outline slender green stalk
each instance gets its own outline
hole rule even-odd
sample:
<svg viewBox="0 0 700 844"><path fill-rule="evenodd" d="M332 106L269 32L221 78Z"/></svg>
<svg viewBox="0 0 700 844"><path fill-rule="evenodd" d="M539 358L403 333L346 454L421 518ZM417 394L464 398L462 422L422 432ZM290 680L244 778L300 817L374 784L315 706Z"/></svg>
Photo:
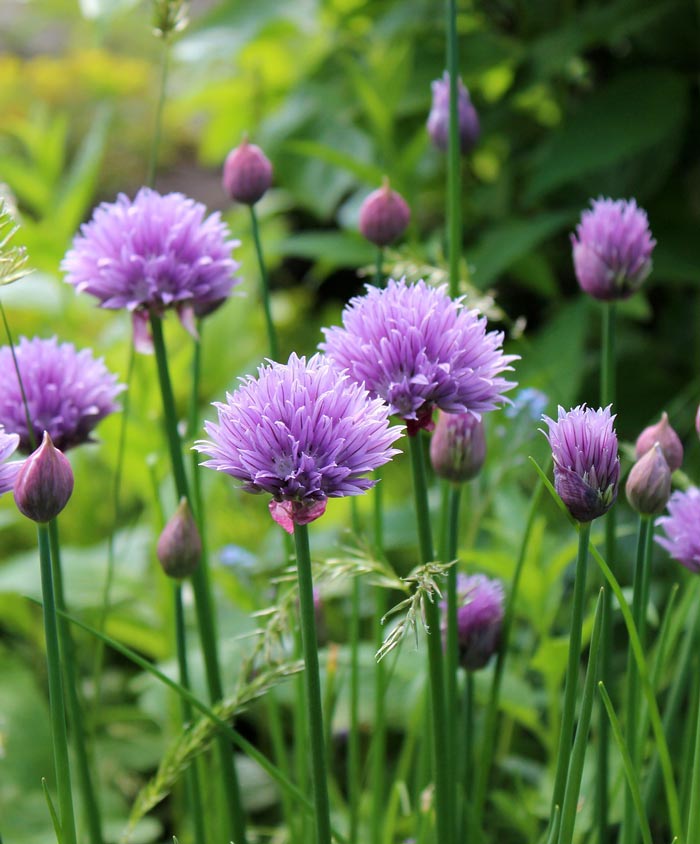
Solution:
<svg viewBox="0 0 700 844"><path fill-rule="evenodd" d="M177 424L177 415L169 372L161 318L151 314L150 322L164 414L164 422L177 496L191 500ZM195 601L199 634L204 660L209 695L212 702L219 700L224 696L218 657L214 615L206 560L204 556L191 578ZM220 737L217 746L229 818L230 837L237 844L246 844L245 822L240 795L240 790L231 747L224 737Z"/></svg>
<svg viewBox="0 0 700 844"><path fill-rule="evenodd" d="M44 625L47 655L51 728L62 837L61 844L77 844L72 794L65 712L64 705L64 693L60 659L59 637L52 571L49 530L47 524L37 524L41 575Z"/></svg>
<svg viewBox="0 0 700 844"><path fill-rule="evenodd" d="M530 538L538 511L539 503L544 484L540 479L533 493L513 577L511 588L506 603L500 646L498 651L483 731L483 737L479 750L480 763L477 767L474 794L474 827L481 835L481 822L493 757L501 687L507 653L514 617L515 602L526 557Z"/></svg>
<svg viewBox="0 0 700 844"><path fill-rule="evenodd" d="M573 836L587 744L598 670L598 659L604 604L602 599L603 589L601 589L597 604L592 635L580 714L569 765L561 815L561 823L558 844L571 844Z"/></svg>
<svg viewBox="0 0 700 844"><path fill-rule="evenodd" d="M360 679L359 660L360 614L360 581L358 577L354 577L352 583L350 634L350 732L348 742L348 787L350 816L349 821L349 838L350 844L356 844L358 833L360 796L361 792L360 771L359 716Z"/></svg>
<svg viewBox="0 0 700 844"><path fill-rule="evenodd" d="M263 254L259 231L257 216L254 205L249 205L252 231L258 261L261 279L261 293L268 339L269 353L272 360L278 360L278 342L271 312L270 297L269 278Z"/></svg>
<svg viewBox="0 0 700 844"><path fill-rule="evenodd" d="M383 247L379 246L377 252L374 284L377 288L381 288L384 282L383 265L383 258L384 252Z"/></svg>
<svg viewBox="0 0 700 844"><path fill-rule="evenodd" d="M450 819L450 825L453 830L457 829L456 808L458 804L457 796L460 786L458 758L457 754L459 743L458 737L459 715L458 686L457 677L458 663L457 590L457 566L452 564L447 573L447 623L445 665L446 675L446 721L448 760L448 779L452 792L450 804L456 816ZM456 559L459 533L459 516L462 484L449 484L446 558L442 562L449 562Z"/></svg>
<svg viewBox="0 0 700 844"><path fill-rule="evenodd" d="M623 737L622 731L611 701L603 683L599 682L599 691L611 723L613 735L621 755L628 786L633 796L639 827L644 844L653 844L648 820L644 811L636 769L631 758Z"/></svg>
<svg viewBox="0 0 700 844"><path fill-rule="evenodd" d="M426 601L423 607L428 629L427 642L431 697L433 748L433 765L437 826L437 838L440 844L451 844L454 840L454 829L452 823L454 817L452 795L454 791L449 779L449 753L447 744L445 686L442 646L440 630L440 610L436 601ZM434 559L423 451L419 435L408 437L413 476L416 514L421 562L425 564Z"/></svg>
<svg viewBox="0 0 700 844"><path fill-rule="evenodd" d="M0 311L8 343L13 361L13 365L17 376L25 417L31 449L35 450L37 446L27 398L19 367L12 335L2 301L0 299Z"/></svg>
<svg viewBox="0 0 700 844"><path fill-rule="evenodd" d="M609 808L608 804L609 778L608 770L609 742L609 721L604 707L600 707L598 722L598 743L595 816L598 833L598 844L605 844L608 839L608 826ZM616 403L616 306L614 302L603 303L602 318L600 398L602 407ZM605 608L602 636L601 671L601 678L606 687L612 687L611 667L612 645L612 616L611 593L607 589L604 594ZM612 508L605 517L605 544L606 558L610 566L614 566L615 554L616 509Z"/></svg>
<svg viewBox="0 0 700 844"><path fill-rule="evenodd" d="M320 680L310 552L307 526L296 524L294 530L298 577L302 642L304 655L308 721L311 750L312 776L315 810L316 834L316 844L330 844L331 838L330 812L324 743Z"/></svg>
<svg viewBox="0 0 700 844"><path fill-rule="evenodd" d="M588 549L588 544L591 526L589 522L579 525L579 542L575 576L568 661L565 684L564 702L555 776L555 781L551 807L552 815L557 804L563 807L564 792L572 743L581 647L582 625L584 612Z"/></svg>
<svg viewBox="0 0 700 844"><path fill-rule="evenodd" d="M382 826L386 813L385 795L386 785L386 730L385 701L386 683L384 660L375 660L374 673L374 726L371 749L372 812L370 844L381 844ZM379 560L384 557L384 536L383 501L381 479L373 489L373 534L374 552ZM381 648L383 637L382 619L386 610L386 601L383 587L375 587L374 641L377 651Z"/></svg>
<svg viewBox="0 0 700 844"><path fill-rule="evenodd" d="M458 83L459 69L457 26L457 0L446 0L447 62L447 67L450 80L449 101L449 134L448 139L447 204L449 265L449 295L454 298L459 295L459 271L461 252L461 205L459 125L458 118Z"/></svg>
<svg viewBox="0 0 700 844"><path fill-rule="evenodd" d="M474 679L473 672L467 671L465 676L463 704L458 720L462 728L458 740L458 758L457 781L461 785L462 793L457 799L456 806L458 810L457 827L457 841L474 840L473 829L473 810L471 805L474 792L474 771L475 767L474 744ZM460 817L459 808L460 804L463 808Z"/></svg>
<svg viewBox="0 0 700 844"><path fill-rule="evenodd" d="M643 599L645 572L649 564L648 552L649 548L648 538L652 528L650 516L640 515L635 572L634 571L632 614L638 633L641 629L641 620L646 611ZM630 646L627 663L626 708L626 726L627 748L634 768L638 770L641 760L641 749L638 745L638 723L637 716L639 704L638 695L638 675ZM635 800L632 790L628 787L625 793L624 819L622 829L622 844L633 844L637 839L636 813Z"/></svg>
<svg viewBox="0 0 700 844"><path fill-rule="evenodd" d="M164 38L162 43L161 62L158 99L156 109L155 121L149 156L146 184L150 187L154 187L158 156L162 132L163 112L166 99L168 73L169 69L170 47L168 39Z"/></svg>
<svg viewBox="0 0 700 844"><path fill-rule="evenodd" d="M174 583L173 588L173 599L176 640L176 646L180 683L186 689L190 688L189 674L187 660L186 633L181 583ZM205 844L206 838L203 803L196 763L188 768L186 775L186 789L192 813L193 828L195 844ZM188 725L192 720L192 706L186 699L181 698L181 713L183 725Z"/></svg>
<svg viewBox="0 0 700 844"><path fill-rule="evenodd" d="M84 716L78 694L78 679L74 656L74 645L69 626L64 617L58 616L57 623L59 646L63 670L63 681L65 696L65 701L71 733L79 786L82 793L85 818L91 844L99 844L103 841L101 816L97 790L94 786L88 754L87 740ZM64 591L60 550L60 543L57 519L53 519L48 525L54 596L56 609L63 611L67 610Z"/></svg>
<svg viewBox="0 0 700 844"><path fill-rule="evenodd" d="M293 720L294 726L294 760L297 786L305 793L308 789L309 772L308 767L308 740L307 712L305 686L305 678L301 675L297 675L294 679L295 687ZM304 841L308 840L308 819L305 813L300 819L298 834L295 840ZM301 630L295 630L295 659L303 658L303 648Z"/></svg>

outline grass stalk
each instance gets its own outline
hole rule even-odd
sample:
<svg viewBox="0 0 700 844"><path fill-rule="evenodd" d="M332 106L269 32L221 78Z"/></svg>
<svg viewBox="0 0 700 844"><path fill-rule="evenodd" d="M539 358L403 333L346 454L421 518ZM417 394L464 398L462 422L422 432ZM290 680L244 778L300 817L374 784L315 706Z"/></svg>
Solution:
<svg viewBox="0 0 700 844"><path fill-rule="evenodd" d="M257 216L254 205L250 205L251 226L261 280L261 294L268 340L269 355L272 360L278 360L278 341L271 311L269 278L262 249Z"/></svg>
<svg viewBox="0 0 700 844"><path fill-rule="evenodd" d="M447 215L449 270L449 293L452 298L459 296L459 271L461 252L461 204L460 149L458 103L458 88L459 66L457 27L457 0L446 0L447 68L450 80L449 101L449 118L447 184Z"/></svg>

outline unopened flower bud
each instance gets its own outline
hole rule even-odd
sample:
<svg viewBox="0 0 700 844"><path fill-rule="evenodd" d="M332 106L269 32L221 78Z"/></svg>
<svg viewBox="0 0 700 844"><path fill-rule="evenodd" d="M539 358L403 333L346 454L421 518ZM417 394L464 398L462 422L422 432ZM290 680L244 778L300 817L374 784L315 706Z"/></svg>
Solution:
<svg viewBox="0 0 700 844"><path fill-rule="evenodd" d="M49 434L45 430L41 446L26 459L18 473L14 487L14 496L17 507L24 515L36 522L45 523L56 517L65 507L72 494L74 483L73 473L68 459L54 446Z"/></svg>
<svg viewBox="0 0 700 844"><path fill-rule="evenodd" d="M457 632L459 659L459 664L466 670L472 671L485 667L492 655L499 648L504 611L504 591L500 581L479 574L470 576L459 574L457 578Z"/></svg>
<svg viewBox="0 0 700 844"><path fill-rule="evenodd" d="M272 166L269 160L258 146L249 143L245 136L242 143L229 153L225 161L223 172L223 187L232 200L248 205L254 205L265 193L270 188L272 181Z"/></svg>
<svg viewBox="0 0 700 844"><path fill-rule="evenodd" d="M628 477L626 485L626 496L631 506L640 514L648 516L662 514L670 497L671 489L671 471L662 451L660 444L657 442L635 463Z"/></svg>
<svg viewBox="0 0 700 844"><path fill-rule="evenodd" d="M193 574L200 562L202 551L201 538L187 499L183 497L176 510L163 529L157 542L157 557L166 575L175 579L182 579Z"/></svg>
<svg viewBox="0 0 700 844"><path fill-rule="evenodd" d="M638 460L652 448L654 444L658 443L671 472L680 468L683 460L683 447L680 439L669 423L667 413L663 411L661 419L657 424L645 428L636 440L635 455Z"/></svg>
<svg viewBox="0 0 700 844"><path fill-rule="evenodd" d="M448 149L449 141L450 81L449 72L445 71L442 78L432 82L432 104L427 123L427 130L433 144L440 150L444 152ZM465 154L473 148L479 139L480 131L480 125L478 115L472 103L467 89L460 78L458 81L457 104L457 113L460 153Z"/></svg>
<svg viewBox="0 0 700 844"><path fill-rule="evenodd" d="M475 477L480 471L486 457L486 444L483 421L470 413L447 413L440 411L430 445L430 457L433 468L437 476L458 483L465 482Z"/></svg>
<svg viewBox="0 0 700 844"><path fill-rule="evenodd" d="M362 203L359 214L359 230L366 239L380 247L386 246L401 236L408 226L410 219L410 210L406 202L401 195L390 188L389 181L385 179L383 186L368 195Z"/></svg>

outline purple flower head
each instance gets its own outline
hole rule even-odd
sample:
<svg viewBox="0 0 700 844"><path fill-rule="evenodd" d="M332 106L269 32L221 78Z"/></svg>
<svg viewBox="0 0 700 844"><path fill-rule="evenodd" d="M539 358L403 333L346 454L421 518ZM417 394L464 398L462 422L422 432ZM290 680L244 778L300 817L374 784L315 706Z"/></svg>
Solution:
<svg viewBox="0 0 700 844"><path fill-rule="evenodd" d="M178 193L162 195L148 188L141 188L133 201L121 193L114 203L102 203L95 211L91 221L83 225L62 263L67 281L79 292L86 292L96 297L104 309L128 309L133 315L136 340L142 341L149 314L162 315L167 308L176 309L184 326L193 332L193 309L225 299L240 281L235 275L239 265L231 256L232 249L239 245L239 241L229 239L229 231L217 212L205 218L206 210L203 205Z"/></svg>
<svg viewBox="0 0 700 844"><path fill-rule="evenodd" d="M600 198L592 202L591 209L584 211L575 234L571 235L575 273L581 288L596 299L605 300L626 299L638 290L652 269L651 254L656 243L651 237L646 212L637 207L635 200L616 200Z"/></svg>
<svg viewBox="0 0 700 844"><path fill-rule="evenodd" d="M657 536L656 541L675 559L691 571L700 574L700 489L692 487L684 491L677 491L672 494L667 507L669 515L657 519L656 524L662 528L666 536Z"/></svg>
<svg viewBox="0 0 700 844"><path fill-rule="evenodd" d="M107 415L118 409L115 398L124 388L106 368L102 359L95 359L90 349L78 350L70 343L59 343L55 337L50 339L34 338L30 340L22 337L14 349L29 410L35 441L40 444L44 430L48 432L55 446L62 451L89 441L92 430ZM24 405L10 347L5 346L0 349L0 423L8 431L20 435L20 451L27 453L32 451Z"/></svg>
<svg viewBox="0 0 700 844"><path fill-rule="evenodd" d="M555 487L557 492L573 517L580 522L589 522L608 511L616 499L620 472L617 437L613 425L615 417L610 411L611 406L597 410L581 405L567 412L559 406L557 422L544 415L543 420L549 425L549 432L545 433L552 449Z"/></svg>
<svg viewBox="0 0 700 844"><path fill-rule="evenodd" d="M352 379L365 385L372 395L382 398L389 406L390 412L406 420L409 434L415 434L421 427L432 428L432 412L435 406L449 413L471 412L477 415L494 409L506 400L502 394L516 385L500 376L517 356L504 355L501 346L504 334L486 331L486 319L475 310L465 310L461 300L451 300L444 287L433 288L421 280L415 284L389 279L385 290L368 285L366 295L351 300L343 312L343 326L323 329L326 340L320 346L341 370L347 370Z"/></svg>
<svg viewBox="0 0 700 844"><path fill-rule="evenodd" d="M498 649L504 613L504 591L501 581L478 574L470 576L459 574L457 578L457 633L460 665L467 670L475 670L485 667L493 653Z"/></svg>
<svg viewBox="0 0 700 844"><path fill-rule="evenodd" d="M9 463L5 462L16 450L19 444L19 436L16 434L7 434L0 425L0 495L12 490L18 473L22 465L22 461L17 461Z"/></svg>
<svg viewBox="0 0 700 844"><path fill-rule="evenodd" d="M205 422L205 429L211 440L197 441L195 448L211 457L203 465L226 473L243 482L243 490L254 493L271 493L270 509L273 519L291 533L295 524L306 524L321 516L325 510L327 499L361 494L376 484L365 475L390 460L398 451L391 446L402 434L402 427L389 427L387 408L380 400L371 398L365 389L341 373L321 355L315 355L308 360L292 354L287 364L271 363L259 368L258 377L248 376L233 394L228 394L226 403L216 403L219 423Z"/></svg>
<svg viewBox="0 0 700 844"><path fill-rule="evenodd" d="M449 141L449 117L450 77L449 72L445 71L442 78L431 82L432 94L432 104L427 123L427 130L434 145L443 152L448 149ZM460 152L464 155L473 148L479 139L480 131L480 125L478 115L471 101L468 91L460 78L458 82L458 120Z"/></svg>

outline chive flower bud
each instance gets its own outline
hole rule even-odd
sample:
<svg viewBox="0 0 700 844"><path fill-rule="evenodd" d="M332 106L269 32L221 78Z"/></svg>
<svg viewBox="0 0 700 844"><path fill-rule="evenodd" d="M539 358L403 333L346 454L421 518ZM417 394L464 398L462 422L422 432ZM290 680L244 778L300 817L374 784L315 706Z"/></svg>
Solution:
<svg viewBox="0 0 700 844"><path fill-rule="evenodd" d="M390 188L389 181L385 179L382 187L369 194L362 203L359 214L359 230L366 239L380 247L384 247L397 239L405 232L410 220L410 209L403 197L398 193Z"/></svg>
<svg viewBox="0 0 700 844"><path fill-rule="evenodd" d="M432 104L427 123L427 130L431 140L436 148L443 152L447 151L449 144L450 72L445 71L442 78L431 82L432 94ZM467 154L476 144L480 135L480 125L478 115L472 103L467 89L460 78L458 80L457 107L460 154Z"/></svg>
<svg viewBox="0 0 700 844"><path fill-rule="evenodd" d="M625 489L627 498L631 506L640 514L649 516L662 514L671 495L671 470L658 441L635 463L628 477Z"/></svg>
<svg viewBox="0 0 700 844"><path fill-rule="evenodd" d="M691 571L700 574L700 490L696 487L691 487L684 491L676 491L672 494L668 503L668 515L660 517L656 523L664 532L666 536L657 536L656 541L675 559Z"/></svg>
<svg viewBox="0 0 700 844"><path fill-rule="evenodd" d="M431 464L437 476L456 483L462 483L476 477L482 468L486 454L486 444L483 420L472 413L445 413L440 411L430 445Z"/></svg>
<svg viewBox="0 0 700 844"><path fill-rule="evenodd" d="M271 186L273 173L272 164L259 147L248 142L245 136L242 143L229 153L225 161L222 180L224 189L231 199L240 203L251 206L258 202Z"/></svg>
<svg viewBox="0 0 700 844"><path fill-rule="evenodd" d="M545 434L551 446L553 456L555 489L574 519L583 523L591 521L605 514L612 506L616 498L619 479L619 462L617 436L613 427L615 416L610 414L610 406L597 410L581 405L567 412L559 406L557 422L545 416L543 420L549 425L549 432Z"/></svg>
<svg viewBox="0 0 700 844"><path fill-rule="evenodd" d="M17 507L28 518L36 522L45 523L56 517L63 510L71 496L74 484L73 474L69 461L54 445L48 432L44 432L42 443L25 461L20 469L14 484L14 496Z"/></svg>
<svg viewBox="0 0 700 844"><path fill-rule="evenodd" d="M157 545L157 557L166 575L175 579L182 579L193 574L200 562L202 551L202 544L199 532L187 499L183 497L173 515L168 521L160 535Z"/></svg>
<svg viewBox="0 0 700 844"><path fill-rule="evenodd" d="M657 443L658 444L671 472L680 468L683 460L683 448L680 438L669 423L667 412L663 412L659 422L644 429L636 441L635 454L638 461L644 455Z"/></svg>
<svg viewBox="0 0 700 844"><path fill-rule="evenodd" d="M616 200L599 198L591 203L591 209L584 211L575 234L571 236L575 274L581 288L594 298L607 301L627 298L639 289L651 271L652 266L651 255L656 243L651 237L646 212L637 206L635 200Z"/></svg>
<svg viewBox="0 0 700 844"><path fill-rule="evenodd" d="M459 574L457 578L457 625L458 657L460 666L469 671L477 670L486 666L489 660L499 647L504 613L504 590L500 581L480 574L469 576Z"/></svg>

